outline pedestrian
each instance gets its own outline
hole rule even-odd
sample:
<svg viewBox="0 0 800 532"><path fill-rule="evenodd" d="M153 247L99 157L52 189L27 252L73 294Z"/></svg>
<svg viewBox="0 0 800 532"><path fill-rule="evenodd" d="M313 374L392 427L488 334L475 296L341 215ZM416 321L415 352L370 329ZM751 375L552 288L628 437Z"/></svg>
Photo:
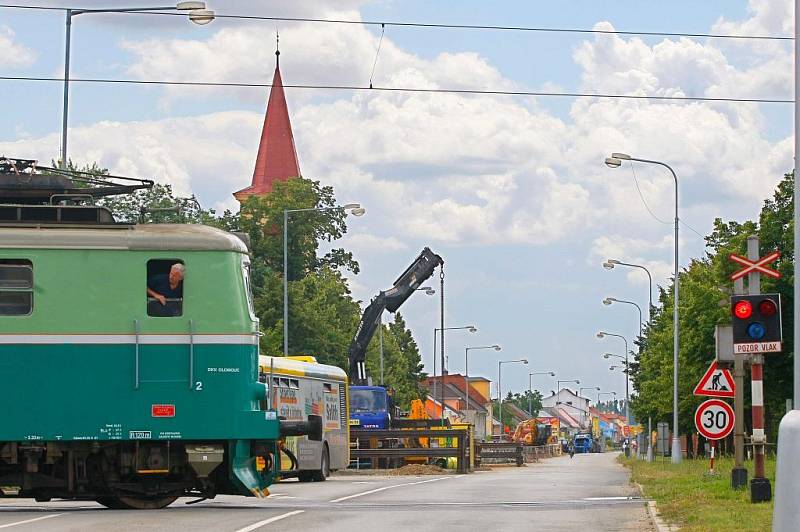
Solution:
<svg viewBox="0 0 800 532"><path fill-rule="evenodd" d="M572 459L575 453L574 440L572 441L570 441L568 445L568 450L570 457Z"/></svg>
<svg viewBox="0 0 800 532"><path fill-rule="evenodd" d="M628 440L626 439L624 439L622 443L622 449L624 453L626 458L630 456L628 444Z"/></svg>

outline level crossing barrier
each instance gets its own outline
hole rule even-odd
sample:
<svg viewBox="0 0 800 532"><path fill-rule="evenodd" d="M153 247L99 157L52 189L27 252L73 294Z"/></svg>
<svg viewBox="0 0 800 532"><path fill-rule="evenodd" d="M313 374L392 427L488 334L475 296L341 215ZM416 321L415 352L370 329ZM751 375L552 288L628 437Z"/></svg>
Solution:
<svg viewBox="0 0 800 532"><path fill-rule="evenodd" d="M547 445L535 446L523 446L523 458L526 463L537 462L541 458L548 458L562 455L562 449L560 444L545 444Z"/></svg>
<svg viewBox="0 0 800 532"><path fill-rule="evenodd" d="M350 450L351 460L358 460L362 458L369 458L372 463L372 468L376 468L380 459L387 459L388 464L402 462L406 457L439 458L456 458L458 473L467 473L470 468L470 431L466 429L393 429L382 430L372 429L350 429L351 450ZM437 446L438 442L447 442L448 440L454 444Z"/></svg>
<svg viewBox="0 0 800 532"><path fill-rule="evenodd" d="M515 463L518 467L524 465L524 445L521 443L505 442L475 442L475 450L476 466L486 463Z"/></svg>

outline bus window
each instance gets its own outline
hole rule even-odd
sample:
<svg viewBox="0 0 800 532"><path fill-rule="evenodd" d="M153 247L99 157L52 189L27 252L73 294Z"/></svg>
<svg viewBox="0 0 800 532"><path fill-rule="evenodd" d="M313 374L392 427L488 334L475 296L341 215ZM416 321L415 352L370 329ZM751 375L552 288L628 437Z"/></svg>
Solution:
<svg viewBox="0 0 800 532"><path fill-rule="evenodd" d="M186 270L184 263L177 259L154 259L147 262L147 276L146 287L148 316L161 317L177 317L182 315L184 281Z"/></svg>
<svg viewBox="0 0 800 532"><path fill-rule="evenodd" d="M289 388L289 379L287 378L280 378L280 386L284 388Z"/></svg>
<svg viewBox="0 0 800 532"><path fill-rule="evenodd" d="M299 389L299 381L296 379L290 379L289 382L289 388L294 389Z"/></svg>
<svg viewBox="0 0 800 532"><path fill-rule="evenodd" d="M0 259L0 316L22 316L31 314L33 301L33 277L31 261L22 259Z"/></svg>

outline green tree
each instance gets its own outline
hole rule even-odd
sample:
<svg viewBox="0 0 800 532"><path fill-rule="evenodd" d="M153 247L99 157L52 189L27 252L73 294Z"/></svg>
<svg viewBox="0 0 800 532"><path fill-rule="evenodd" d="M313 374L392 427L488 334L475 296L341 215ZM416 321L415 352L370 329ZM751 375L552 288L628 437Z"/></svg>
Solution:
<svg viewBox="0 0 800 532"><path fill-rule="evenodd" d="M779 184L772 198L765 200L758 221L726 221L715 219L712 233L706 238L707 252L703 258L694 260L680 273L681 295L679 314L681 334L681 345L679 361L679 428L682 433L694 433L693 414L702 399L692 395L693 388L714 358L714 330L716 324L730 323L729 295L732 291L729 275L739 268L728 259L730 253L745 254L747 237L758 234L763 255L769 250L780 249L782 256L775 266L782 274L781 279L762 278L761 291L781 293L784 330L784 352L765 357L765 388L766 426L773 442L784 410L784 400L792 396L793 338L792 322L793 294L793 174L787 174ZM631 367L631 376L636 392L631 404L640 420L652 415L655 420L672 420L672 334L673 285L660 291L659 304L646 328L640 346L640 351ZM745 386L745 404L749 405L749 387ZM746 411L746 425L750 425L750 417Z"/></svg>

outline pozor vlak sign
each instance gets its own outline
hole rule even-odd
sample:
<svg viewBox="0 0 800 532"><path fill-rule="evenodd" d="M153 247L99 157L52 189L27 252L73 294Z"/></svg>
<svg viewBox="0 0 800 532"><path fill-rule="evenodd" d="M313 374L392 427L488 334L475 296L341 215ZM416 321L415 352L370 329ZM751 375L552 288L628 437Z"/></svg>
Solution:
<svg viewBox="0 0 800 532"><path fill-rule="evenodd" d="M731 297L731 307L733 318L733 346L735 354L753 355L757 354L776 353L782 351L782 330L780 294L763 294L761 295L736 295Z"/></svg>
<svg viewBox="0 0 800 532"><path fill-rule="evenodd" d="M719 399L710 399L701 404L698 408L695 415L695 424L699 433L709 440L716 440L723 439L731 433L734 427L735 416L732 407L724 401Z"/></svg>

